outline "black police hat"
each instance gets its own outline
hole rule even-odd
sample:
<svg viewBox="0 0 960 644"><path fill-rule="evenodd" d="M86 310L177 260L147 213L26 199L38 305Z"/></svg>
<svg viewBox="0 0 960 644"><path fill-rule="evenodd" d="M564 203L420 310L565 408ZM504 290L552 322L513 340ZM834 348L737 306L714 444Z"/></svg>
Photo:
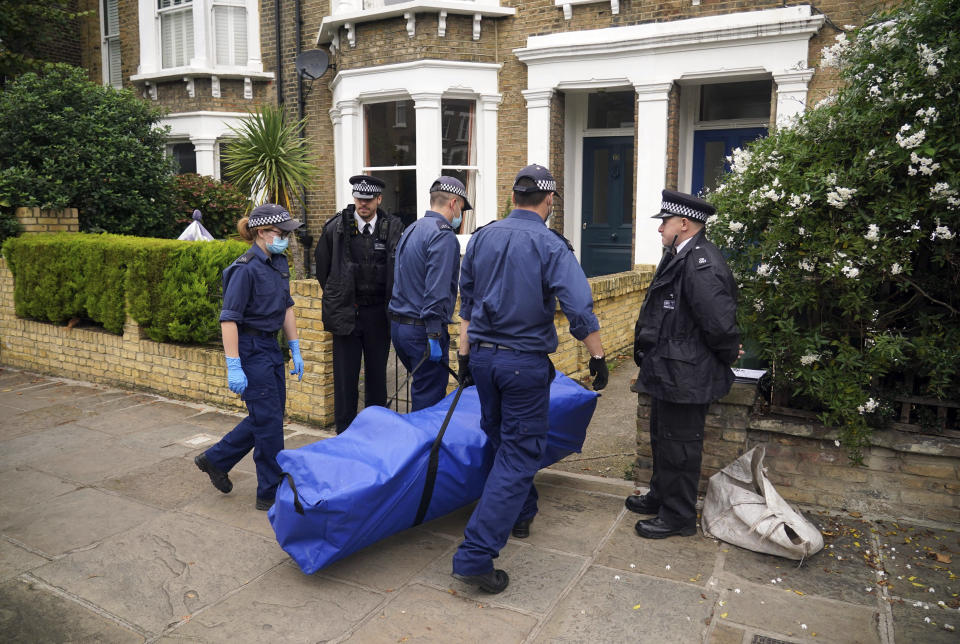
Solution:
<svg viewBox="0 0 960 644"><path fill-rule="evenodd" d="M715 207L703 200L694 196L676 191L664 189L662 193L661 211L651 217L665 219L674 216L685 217L705 224L708 218L716 212Z"/></svg>
<svg viewBox="0 0 960 644"><path fill-rule="evenodd" d="M269 203L260 205L253 210L249 216L247 224L248 228L254 228L266 226L274 226L285 232L290 232L302 226L301 222L291 218L290 214L281 206Z"/></svg>
<svg viewBox="0 0 960 644"><path fill-rule="evenodd" d="M375 177L367 175L356 175L349 178L349 182L353 185L353 196L362 199L371 199L382 193L385 186L384 181Z"/></svg>
<svg viewBox="0 0 960 644"><path fill-rule="evenodd" d="M521 169L516 176L513 191L522 193L543 192L552 192L558 196L560 196L556 188L556 182L553 176L547 168L538 164L532 164ZM517 185L523 177L532 180L536 186L525 186Z"/></svg>
<svg viewBox="0 0 960 644"><path fill-rule="evenodd" d="M441 176L430 186L429 193L438 192L444 192L453 194L461 197L464 202L464 206L462 210L472 210L472 207L468 200L465 186L460 180L454 177L446 176Z"/></svg>

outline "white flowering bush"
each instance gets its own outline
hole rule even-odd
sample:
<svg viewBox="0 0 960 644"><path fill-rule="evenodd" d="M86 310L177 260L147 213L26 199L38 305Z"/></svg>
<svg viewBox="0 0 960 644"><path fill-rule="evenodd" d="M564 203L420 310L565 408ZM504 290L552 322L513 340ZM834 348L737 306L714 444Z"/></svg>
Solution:
<svg viewBox="0 0 960 644"><path fill-rule="evenodd" d="M731 172L709 198L719 211L707 232L725 250L741 288L740 320L746 337L773 366L775 387L820 412L821 421L838 428L853 460L858 460L871 430L892 414L894 396L915 394L944 399L960 399L960 250L956 236L960 226L960 3L955 0L915 1L844 34L824 53L823 62L838 68L844 87L790 125L732 155ZM921 385L918 392L904 390L908 373Z"/></svg>

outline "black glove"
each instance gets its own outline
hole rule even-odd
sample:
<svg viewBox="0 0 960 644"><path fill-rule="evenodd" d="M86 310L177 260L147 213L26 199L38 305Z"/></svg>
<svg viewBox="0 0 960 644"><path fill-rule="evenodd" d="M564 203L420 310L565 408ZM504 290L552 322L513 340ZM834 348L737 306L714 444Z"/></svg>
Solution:
<svg viewBox="0 0 960 644"><path fill-rule="evenodd" d="M458 380L461 388L466 388L474 384L474 382L469 367L469 354L458 354Z"/></svg>
<svg viewBox="0 0 960 644"><path fill-rule="evenodd" d="M605 357L591 357L589 364L590 375L594 376L593 389L596 391L602 390L607 384L609 376L609 371L606 362Z"/></svg>

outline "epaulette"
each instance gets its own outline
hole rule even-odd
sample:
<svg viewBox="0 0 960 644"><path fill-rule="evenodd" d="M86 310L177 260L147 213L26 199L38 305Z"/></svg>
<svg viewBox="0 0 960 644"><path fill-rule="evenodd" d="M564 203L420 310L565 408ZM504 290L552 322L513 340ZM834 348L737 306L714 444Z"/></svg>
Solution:
<svg viewBox="0 0 960 644"><path fill-rule="evenodd" d="M251 259L255 257L255 254L251 245L251 248L242 255L236 259L234 263L241 264L247 264Z"/></svg>
<svg viewBox="0 0 960 644"><path fill-rule="evenodd" d="M566 246L570 251L574 251L574 248L570 241L557 231L551 228L547 228L562 240Z"/></svg>
<svg viewBox="0 0 960 644"><path fill-rule="evenodd" d="M694 263L695 268L698 270L709 267L711 264L709 257L707 257L706 253L702 251L700 246L696 246L691 253L691 259Z"/></svg>
<svg viewBox="0 0 960 644"><path fill-rule="evenodd" d="M439 230L444 230L455 231L455 229L445 220L437 220L437 226Z"/></svg>

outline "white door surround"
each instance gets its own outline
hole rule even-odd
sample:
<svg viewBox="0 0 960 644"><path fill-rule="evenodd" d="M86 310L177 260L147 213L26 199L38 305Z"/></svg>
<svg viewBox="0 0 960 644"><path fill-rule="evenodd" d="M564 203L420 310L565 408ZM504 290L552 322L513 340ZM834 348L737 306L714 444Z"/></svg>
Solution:
<svg viewBox="0 0 960 644"><path fill-rule="evenodd" d="M813 14L809 5L672 21L528 37L527 46L513 51L528 68L528 88L523 91L528 111L528 162L549 163L550 142L550 101L555 91L584 90L633 86L637 93L636 239L634 263L656 264L661 256L657 222L648 216L658 211L666 174L668 97L674 82L732 81L760 75L773 78L777 87L777 124L784 125L805 109L806 88L814 72L808 66L809 39L821 28L825 17ZM580 194L567 194L564 201L573 218L572 228L578 230ZM577 186L576 164L567 157L564 183L568 188Z"/></svg>

